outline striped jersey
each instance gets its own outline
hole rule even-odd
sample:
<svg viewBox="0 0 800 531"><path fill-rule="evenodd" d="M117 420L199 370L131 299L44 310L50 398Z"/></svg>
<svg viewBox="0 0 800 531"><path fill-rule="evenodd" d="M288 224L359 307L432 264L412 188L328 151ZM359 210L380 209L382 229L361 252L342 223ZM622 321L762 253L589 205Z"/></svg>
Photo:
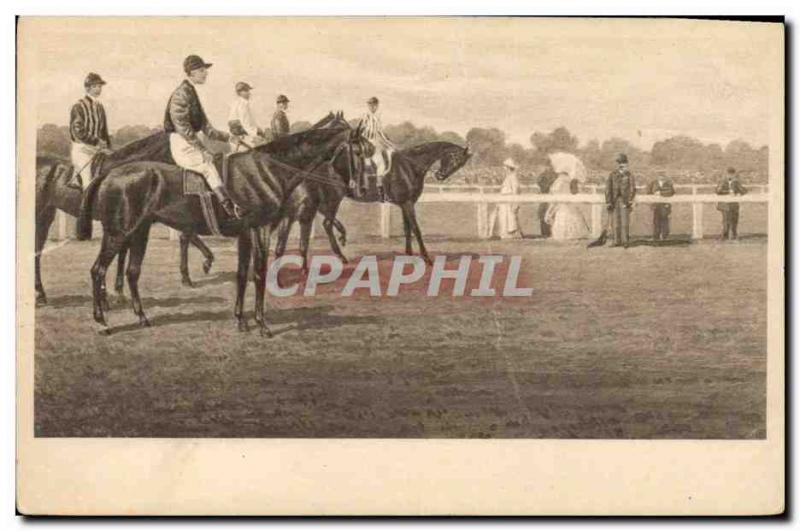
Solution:
<svg viewBox="0 0 800 531"><path fill-rule="evenodd" d="M72 141L92 145L96 145L102 140L106 142L110 148L110 139L107 124L105 111L101 103L87 95L79 100L73 106L70 113L70 134Z"/></svg>

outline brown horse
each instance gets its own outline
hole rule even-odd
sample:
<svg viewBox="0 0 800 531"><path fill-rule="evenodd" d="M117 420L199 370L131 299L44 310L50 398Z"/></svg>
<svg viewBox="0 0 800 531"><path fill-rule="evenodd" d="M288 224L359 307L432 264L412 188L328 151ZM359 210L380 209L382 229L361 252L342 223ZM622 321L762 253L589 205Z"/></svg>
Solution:
<svg viewBox="0 0 800 531"><path fill-rule="evenodd" d="M268 238L264 229L270 234L283 215L283 207L296 186L305 179L332 182L332 176L315 171L326 162L332 171L340 175L335 180L358 178L364 171L363 153L366 148L358 130L347 127L315 129L282 138L248 151L231 155L228 159L226 186L230 195L243 212L240 219L223 219L220 228L223 235L238 238L237 294L234 314L240 331L247 330L247 321L242 310L251 257L254 263L253 279L256 291L255 320L262 335L272 336L264 319L264 301L267 268ZM106 270L113 259L125 245L131 249L127 275L134 313L138 316L140 325L149 326L138 291L138 281L152 223L158 222L188 234L208 234L210 230L195 197L183 195L184 171L176 166L151 162L135 162L113 169L97 188L92 207L92 216L101 221L104 232L100 250L91 272L93 284L94 320L106 326L103 301ZM216 204L218 216L222 213Z"/></svg>
<svg viewBox="0 0 800 531"><path fill-rule="evenodd" d="M49 156L41 156L36 159L35 246L35 278L36 300L38 304L45 304L47 300L41 276L40 257L58 209L77 218L80 212L82 197L82 191L78 188L69 185L74 169L71 163L61 158ZM97 157L93 163L92 175L101 177L120 165L139 160L153 160L171 163L168 141L164 133L158 133L146 138L130 143L108 156ZM183 233L180 237L182 282L186 285L192 285L188 272L188 260L183 259L188 253L188 247L190 243L197 247L206 258L203 267L206 274L210 270L214 257L212 252L196 235ZM125 260L128 248L123 247L118 256L118 264L115 290L122 299Z"/></svg>
<svg viewBox="0 0 800 531"><path fill-rule="evenodd" d="M421 255L428 264L432 263L424 245L415 213L415 204L423 191L425 175L433 164L439 160L440 166L435 173L436 180L443 181L464 165L470 157L469 149L449 142L430 142L394 153L391 170L385 179L388 185L386 194L391 203L402 208L407 254L412 254L411 232L416 236ZM339 230L341 244L346 244L346 229L336 217L341 202L346 197L359 202L378 202L380 198L374 193L359 198L350 195L348 187L343 183L335 185L317 181L305 181L296 188L286 206L285 220L280 227L276 252L277 257L283 256L285 251L291 226L296 219L301 225L300 250L303 261L303 269L307 272L308 249L311 227L317 212L324 216L323 225L333 251L343 262L347 263L332 228Z"/></svg>

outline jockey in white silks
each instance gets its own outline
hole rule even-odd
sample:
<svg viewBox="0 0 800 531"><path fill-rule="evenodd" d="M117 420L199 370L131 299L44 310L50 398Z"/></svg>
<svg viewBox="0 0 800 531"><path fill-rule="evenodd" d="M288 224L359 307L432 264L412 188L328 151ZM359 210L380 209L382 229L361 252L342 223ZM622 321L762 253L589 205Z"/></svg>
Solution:
<svg viewBox="0 0 800 531"><path fill-rule="evenodd" d="M379 101L376 97L371 97L367 102L369 111L362 117L360 125L362 130L362 136L374 146L374 154L369 160L377 179L378 192L383 200L385 197L384 191L385 189L383 177L388 173L391 167L391 159L395 146L388 138L384 132L378 111Z"/></svg>
<svg viewBox="0 0 800 531"><path fill-rule="evenodd" d="M495 236L495 227L497 226L500 239L517 239L522 237L518 217L520 203L503 203L498 205L491 213L488 224L490 237ZM518 195L520 192L520 185L515 161L510 158L505 160L503 164L506 171L506 176L501 186L500 193L506 195Z"/></svg>
<svg viewBox="0 0 800 531"><path fill-rule="evenodd" d="M253 148L266 142L264 131L257 122L250 106L250 100L252 87L247 82L238 82L235 87L237 97L231 105L230 109L228 122L229 130L232 135L232 148L233 152L237 152L242 149ZM242 142L246 142L247 146L243 146Z"/></svg>

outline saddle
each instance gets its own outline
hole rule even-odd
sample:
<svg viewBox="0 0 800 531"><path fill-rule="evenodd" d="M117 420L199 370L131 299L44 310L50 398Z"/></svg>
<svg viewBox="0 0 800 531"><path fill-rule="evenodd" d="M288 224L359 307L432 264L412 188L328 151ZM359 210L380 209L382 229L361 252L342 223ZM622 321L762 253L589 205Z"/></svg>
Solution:
<svg viewBox="0 0 800 531"><path fill-rule="evenodd" d="M206 181L205 177L201 174L192 170L182 169L182 185L183 195L196 197L205 222L209 232L213 235L218 236L223 235L219 227L229 221L220 205L218 200ZM214 155L214 163L221 175L223 183L227 186L228 180L228 159L227 155L220 153Z"/></svg>

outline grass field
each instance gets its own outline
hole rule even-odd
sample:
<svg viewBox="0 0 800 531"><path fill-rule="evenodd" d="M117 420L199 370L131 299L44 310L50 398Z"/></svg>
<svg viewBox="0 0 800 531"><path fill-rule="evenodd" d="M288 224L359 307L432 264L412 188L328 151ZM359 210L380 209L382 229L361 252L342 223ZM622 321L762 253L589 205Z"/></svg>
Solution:
<svg viewBox="0 0 800 531"><path fill-rule="evenodd" d="M765 437L766 303L766 238L752 236L732 245L716 241L660 247L640 245L627 250L529 240L514 242L428 239L432 254L488 253L523 256L524 283L534 288L533 296L525 300L425 298L412 289L393 299L343 298L329 292L313 298L270 299L268 317L277 336L270 340L236 331L232 315L235 261L234 241L208 240L218 259L210 276L203 276L197 251L191 255L195 290L180 287L177 242L152 239L140 285L153 328L139 329L128 305L117 305L109 316L114 333L108 337L98 335L92 321L88 271L97 249L97 242L70 242L43 255L43 274L51 304L36 309L35 432L37 436L246 437L737 438ZM399 240L380 241L363 238L344 249L351 258L376 253L384 264L402 247ZM313 247L322 253L328 248L318 239ZM247 309L252 309L252 286L248 287Z"/></svg>

